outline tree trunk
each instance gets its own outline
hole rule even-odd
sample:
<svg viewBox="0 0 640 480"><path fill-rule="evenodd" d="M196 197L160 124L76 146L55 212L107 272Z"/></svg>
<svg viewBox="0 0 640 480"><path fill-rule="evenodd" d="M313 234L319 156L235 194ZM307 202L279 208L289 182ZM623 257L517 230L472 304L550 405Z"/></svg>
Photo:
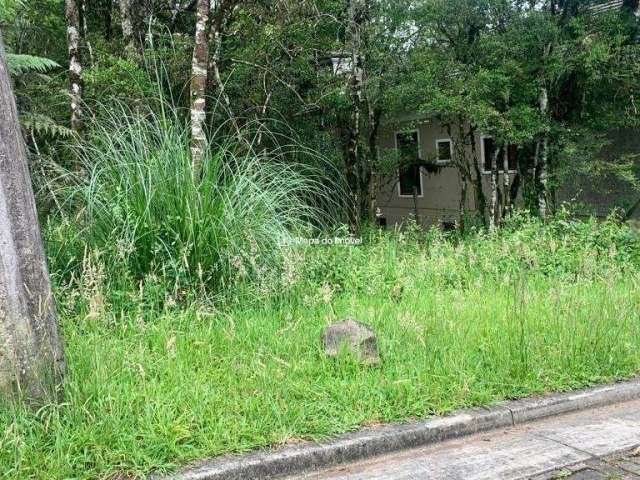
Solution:
<svg viewBox="0 0 640 480"><path fill-rule="evenodd" d="M347 179L353 199L354 215L351 222L353 228L357 228L363 215L361 209L363 192L361 190L361 173L362 169L361 162L360 142L361 130L360 126L362 115L363 93L363 65L361 53L361 25L363 12L359 0L349 0L349 22L351 57L351 71L349 77L349 89L352 104L351 108L350 123L348 130L346 168Z"/></svg>
<svg viewBox="0 0 640 480"><path fill-rule="evenodd" d="M83 123L82 100L83 83L82 78L82 69L79 50L80 28L78 5L75 0L66 0L65 5L65 12L67 27L67 40L69 63L69 91L71 115L71 128L76 131L80 130Z"/></svg>
<svg viewBox="0 0 640 480"><path fill-rule="evenodd" d="M3 113L0 119L0 246L0 343L0 395L40 402L52 400L55 394L60 391L65 367L62 342L58 329L57 317L49 281L45 255L40 232L25 150L5 58L4 48L0 36L0 109Z"/></svg>
<svg viewBox="0 0 640 480"><path fill-rule="evenodd" d="M538 213L542 219L546 219L548 212L548 201L549 197L548 186L548 166L549 133L546 129L536 145L535 172L535 180L536 184ZM545 120L549 120L549 94L546 79L542 75L538 101L540 114ZM545 63L551 52L552 44L546 44L543 53L543 59Z"/></svg>
<svg viewBox="0 0 640 480"><path fill-rule="evenodd" d="M458 229L461 234L464 234L465 230L466 211L467 189L467 180L466 176L459 172L460 190L459 215Z"/></svg>
<svg viewBox="0 0 640 480"><path fill-rule="evenodd" d="M79 12L80 16L79 17L80 34L82 41L84 47L85 47L89 57L89 66L93 65L94 61L92 45L88 38L87 14L86 7L87 0L78 0L80 5Z"/></svg>
<svg viewBox="0 0 640 480"><path fill-rule="evenodd" d="M511 180L509 170L509 148L508 145L503 153L503 202L502 217L507 218L511 211Z"/></svg>
<svg viewBox="0 0 640 480"><path fill-rule="evenodd" d="M548 214L548 147L549 139L546 131L542 138L538 140L536 164L536 169L538 209L539 216L544 220ZM548 94L547 89L544 85L540 90L539 103L540 113L546 118L548 115Z"/></svg>
<svg viewBox="0 0 640 480"><path fill-rule="evenodd" d="M468 140L472 131L471 128L469 134L465 134L464 120L458 116L456 127L456 131L454 135L451 123L446 123L446 128L448 136L451 140L451 149L452 161L458 172L458 176L460 188L458 230L464 234L465 226L465 221L467 214L466 209L468 184L471 179L471 172L468 159L466 153L466 140Z"/></svg>
<svg viewBox="0 0 640 480"><path fill-rule="evenodd" d="M483 225L486 229L487 224L486 217L486 199L483 187L483 178L479 162L479 157L477 153L475 129L471 127L468 134L469 140L471 146L475 185L474 188L476 207L476 209L479 213Z"/></svg>
<svg viewBox="0 0 640 480"><path fill-rule="evenodd" d="M179 0L175 0L172 4L172 6L170 12L169 31L170 33L174 33L175 27L179 13L181 12L181 1Z"/></svg>
<svg viewBox="0 0 640 480"><path fill-rule="evenodd" d="M204 125L206 117L206 102L205 97L209 63L208 33L209 19L209 0L197 0L197 16L194 46L192 61L191 92L191 151L194 174L198 175L201 169L206 148L206 137L204 131Z"/></svg>
<svg viewBox="0 0 640 480"><path fill-rule="evenodd" d="M523 177L520 173L516 173L513 178L511 182L509 193L511 210L512 212L518 196Z"/></svg>
<svg viewBox="0 0 640 480"><path fill-rule="evenodd" d="M491 156L491 199L490 206L489 227L492 231L496 229L498 225L499 206L498 185L498 157L501 150L496 144L494 151Z"/></svg>
<svg viewBox="0 0 640 480"><path fill-rule="evenodd" d="M371 222L376 218L378 185L378 179L376 171L376 167L378 160L378 143L380 120L382 113L380 109L372 106L370 100L368 103L368 121L369 125L368 144L368 157L369 157L363 177L363 184L361 189L363 193L363 197L367 197L364 192L368 192L368 205L363 208L363 212L368 210L368 217Z"/></svg>
<svg viewBox="0 0 640 480"><path fill-rule="evenodd" d="M125 53L130 57L135 56L136 51L132 20L131 11L131 0L119 0L120 4L121 23L124 45L125 43Z"/></svg>

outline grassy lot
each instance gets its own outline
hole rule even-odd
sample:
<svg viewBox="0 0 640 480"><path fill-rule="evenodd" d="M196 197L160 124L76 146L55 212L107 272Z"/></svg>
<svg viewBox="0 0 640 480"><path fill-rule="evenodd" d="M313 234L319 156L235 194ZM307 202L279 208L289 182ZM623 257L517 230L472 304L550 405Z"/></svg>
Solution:
<svg viewBox="0 0 640 480"><path fill-rule="evenodd" d="M108 285L97 287L95 277L61 295L69 370L64 404L30 412L17 406L0 411L0 471L4 478L110 478L118 472L140 477L153 470L167 470L198 458L330 436L366 425L424 417L460 408L550 391L566 390L632 376L640 370L640 270L638 237L633 231L612 221L602 224L559 221L547 226L527 221L492 236L482 234L463 239L447 239L434 232L373 235L360 247L310 247L293 255L298 263L275 289L255 284L246 290L252 295L218 304L208 301L149 308L142 291L110 292ZM334 360L323 357L319 337L326 324L349 315L374 325L379 336L383 365L375 368L360 367L348 358Z"/></svg>

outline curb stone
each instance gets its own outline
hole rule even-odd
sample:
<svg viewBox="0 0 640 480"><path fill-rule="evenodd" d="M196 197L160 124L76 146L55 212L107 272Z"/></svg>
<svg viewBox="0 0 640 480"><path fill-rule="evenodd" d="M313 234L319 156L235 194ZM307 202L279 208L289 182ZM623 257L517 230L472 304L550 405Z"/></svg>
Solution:
<svg viewBox="0 0 640 480"><path fill-rule="evenodd" d="M640 377L629 381L571 392L498 403L492 406L463 410L454 414L411 423L390 425L361 430L326 442L305 444L286 448L262 451L246 455L227 456L216 458L167 476L153 476L154 480L253 480L282 478L287 476L398 451L427 445L476 433L513 426L555 415L604 406L640 398Z"/></svg>

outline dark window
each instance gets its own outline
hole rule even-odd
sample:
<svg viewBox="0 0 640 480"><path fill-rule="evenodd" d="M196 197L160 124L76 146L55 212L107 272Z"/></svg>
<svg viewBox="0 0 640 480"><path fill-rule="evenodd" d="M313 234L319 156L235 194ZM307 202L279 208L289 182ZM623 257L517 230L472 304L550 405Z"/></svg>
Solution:
<svg viewBox="0 0 640 480"><path fill-rule="evenodd" d="M411 132L401 132L396 134L396 141L399 159L399 173L400 195L405 195L409 196L418 195L422 195L420 179L419 154L418 131Z"/></svg>
<svg viewBox="0 0 640 480"><path fill-rule="evenodd" d="M407 196L413 196L414 194L418 196L422 195L420 177L420 168L417 164L405 167L401 167L399 179L400 191L400 195Z"/></svg>
<svg viewBox="0 0 640 480"><path fill-rule="evenodd" d="M442 162L446 162L452 160L451 144L451 140L437 140L437 157L438 161Z"/></svg>
<svg viewBox="0 0 640 480"><path fill-rule="evenodd" d="M485 172L491 172L491 167L492 157L496 148L494 140L491 138L483 138L483 167ZM517 168L517 162L518 150L517 145L509 145L507 149L507 153L508 167L510 171L515 171ZM500 173L504 171L504 154L499 154L497 160L497 169Z"/></svg>

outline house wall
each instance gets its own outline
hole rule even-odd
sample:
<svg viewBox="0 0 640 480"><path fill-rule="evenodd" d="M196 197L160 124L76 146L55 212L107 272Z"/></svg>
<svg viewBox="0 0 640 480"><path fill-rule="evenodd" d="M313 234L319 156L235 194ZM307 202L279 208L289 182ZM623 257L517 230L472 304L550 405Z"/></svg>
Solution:
<svg viewBox="0 0 640 480"><path fill-rule="evenodd" d="M443 165L437 173L429 173L422 169L422 196L416 198L399 196L398 175L390 175L379 179L380 187L377 194L377 204L388 225L402 223L415 214L418 221L425 226L440 225L444 222L457 222L459 218L459 207L461 188L457 167L450 165ZM605 217L615 207L626 207L633 203L640 195L628 186L610 176L595 180L591 177L580 178L574 176L557 190L556 202L570 201L582 203L584 215L594 214ZM395 134L399 131L418 130L421 158L426 159L436 159L436 140L449 137L446 128L433 121L407 121L386 125L381 130L379 138L380 155L388 155L395 150ZM607 155L614 156L631 153L640 154L640 131L628 131L611 132L612 144L607 150ZM466 207L469 214L476 210L474 185L468 185ZM487 205L490 201L490 175L482 172L482 183ZM483 156L481 135L477 135L475 148L481 167L483 164ZM472 152L470 146L467 150L467 161L472 162ZM498 179L501 185L503 179L501 173ZM640 208L635 215L640 219ZM457 130L451 133L456 136Z"/></svg>
<svg viewBox="0 0 640 480"><path fill-rule="evenodd" d="M422 196L415 199L411 197L400 197L398 175L391 175L381 178L376 202L390 225L403 222L416 213L419 222L426 226L440 225L444 222L457 222L459 219L461 187L458 170L452 163L441 165L438 172L430 173L422 169L421 173L422 183ZM388 155L395 150L395 134L400 131L418 130L421 158L436 160L436 141L450 137L445 126L431 121L408 121L386 126L381 131L379 139L380 155ZM468 212L476 210L474 185L468 185L466 207ZM483 188L488 202L490 191L490 175L482 174ZM480 135L477 135L475 149L482 166L482 149ZM468 162L472 161L472 150L470 146L466 149ZM451 133L454 138L459 134L454 128ZM501 174L499 180L503 181Z"/></svg>

